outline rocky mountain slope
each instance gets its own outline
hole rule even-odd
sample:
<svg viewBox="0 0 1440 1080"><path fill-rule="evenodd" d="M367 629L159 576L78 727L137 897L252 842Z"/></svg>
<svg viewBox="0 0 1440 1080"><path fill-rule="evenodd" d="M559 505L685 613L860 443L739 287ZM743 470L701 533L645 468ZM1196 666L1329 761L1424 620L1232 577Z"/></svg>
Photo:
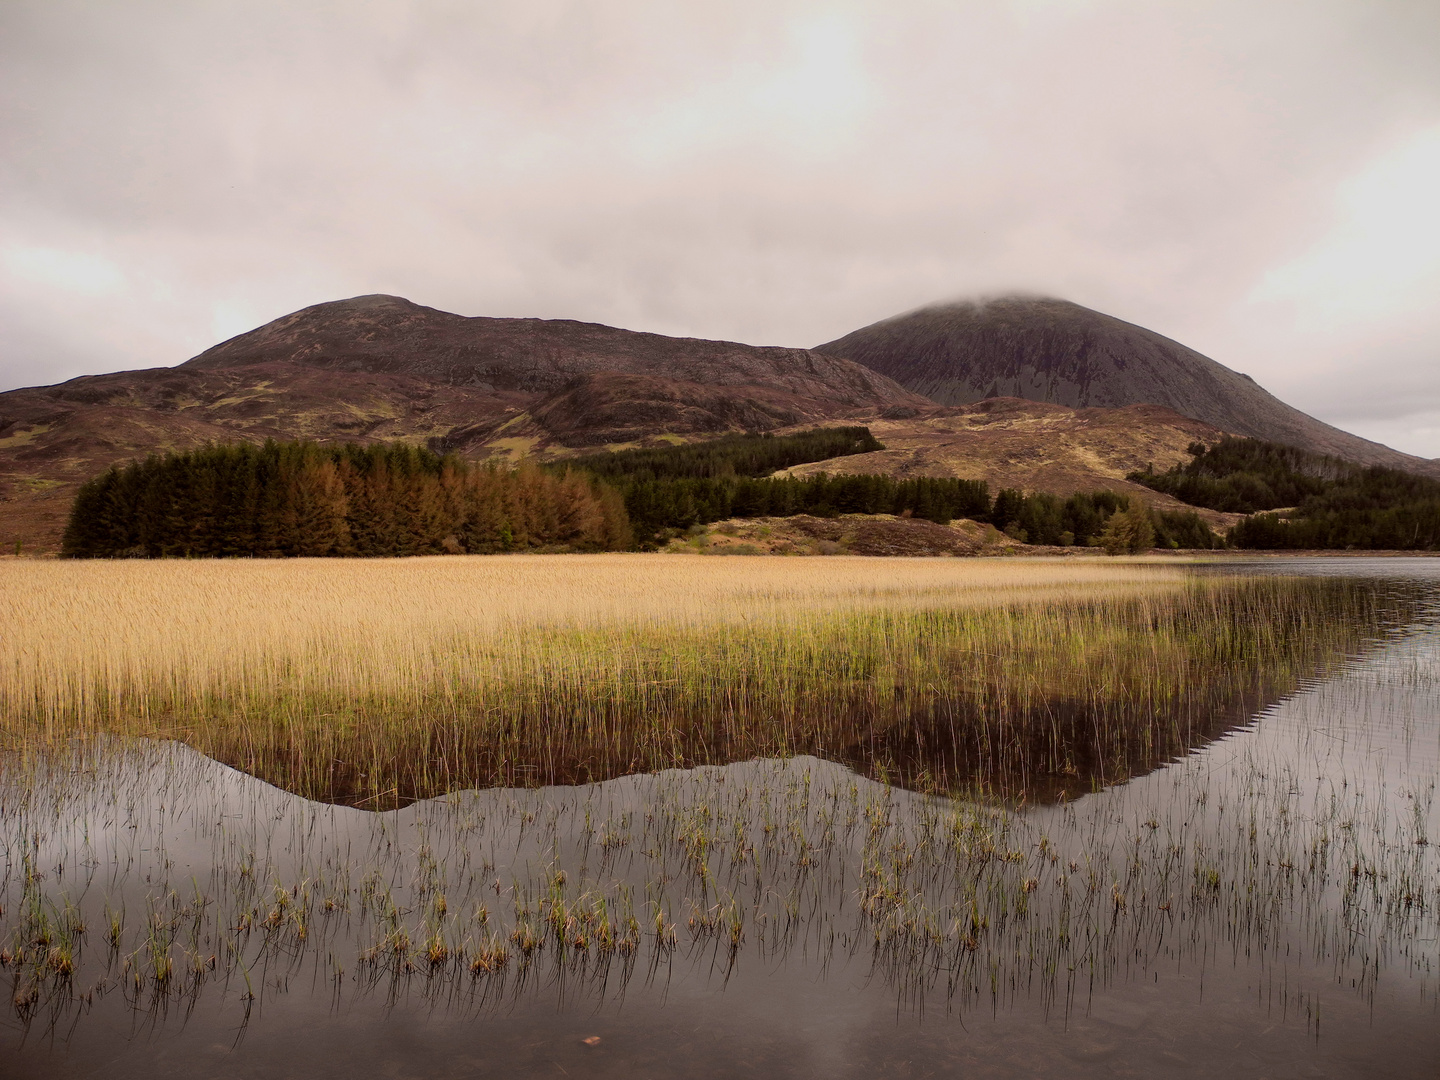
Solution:
<svg viewBox="0 0 1440 1080"><path fill-rule="evenodd" d="M1067 301L1046 298L1010 297L984 301L932 306L876 323L818 347L820 352L856 361L943 405L960 405L995 397L1014 397L1075 407L1117 407L1143 403L1161 405L1232 434L1261 438L1358 461L1436 473L1436 464L1341 431L1286 405L1247 377L1157 333Z"/></svg>

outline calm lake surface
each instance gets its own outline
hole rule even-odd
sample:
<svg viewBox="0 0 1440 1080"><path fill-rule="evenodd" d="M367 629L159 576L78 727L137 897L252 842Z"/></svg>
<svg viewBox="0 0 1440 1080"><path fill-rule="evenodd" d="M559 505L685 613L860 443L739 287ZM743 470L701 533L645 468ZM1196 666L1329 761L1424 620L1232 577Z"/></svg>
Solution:
<svg viewBox="0 0 1440 1080"><path fill-rule="evenodd" d="M465 792L383 813L306 802L169 742L89 750L46 771L0 771L0 1077L1059 1076L1432 1077L1440 1072L1440 810L1440 560L1343 558L1230 563L1213 571L1369 576L1422 603L1422 619L1182 759L1123 785L1055 804L1006 810L936 799L876 783L833 763L805 758L628 777L586 787Z"/></svg>

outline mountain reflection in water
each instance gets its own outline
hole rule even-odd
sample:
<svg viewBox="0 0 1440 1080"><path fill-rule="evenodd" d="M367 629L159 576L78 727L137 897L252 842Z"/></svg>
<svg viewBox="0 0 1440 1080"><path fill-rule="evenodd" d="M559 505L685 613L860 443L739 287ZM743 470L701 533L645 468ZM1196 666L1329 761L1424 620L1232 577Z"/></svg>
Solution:
<svg viewBox="0 0 1440 1080"><path fill-rule="evenodd" d="M79 748L73 760L8 768L0 778L0 971L10 995L0 1027L5 1076L568 1076L1209 1075L1433 1076L1440 1061L1435 968L1440 959L1440 812L1440 631L1430 616L1287 698L1238 696L1180 759L1091 794L1018 808L927 796L809 756L631 776L585 786L463 792L382 813L305 801L167 742Z"/></svg>

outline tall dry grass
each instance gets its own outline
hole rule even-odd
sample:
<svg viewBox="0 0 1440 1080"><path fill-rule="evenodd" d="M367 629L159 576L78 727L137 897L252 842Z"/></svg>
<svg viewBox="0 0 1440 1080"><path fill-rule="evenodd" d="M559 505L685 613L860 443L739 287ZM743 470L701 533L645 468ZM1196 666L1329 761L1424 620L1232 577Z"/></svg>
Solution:
<svg viewBox="0 0 1440 1080"><path fill-rule="evenodd" d="M841 612L1126 596L1174 590L1183 576L1173 567L1066 561L1013 563L833 558L824 561L756 559L721 561L619 554L590 556L508 556L346 561L311 560L0 562L0 689L8 720L17 710L64 732L124 709L138 720L159 719L185 701L290 688L307 692L429 694L438 668L450 668L458 656L513 651L518 637L538 631L648 629L660 633L763 622L792 625Z"/></svg>
<svg viewBox="0 0 1440 1080"><path fill-rule="evenodd" d="M1289 687L1353 648L1383 620L1377 599L1360 588L1297 582L1194 582L1177 566L1135 562L895 560L861 558L702 560L656 554L352 561L16 562L0 563L0 735L11 748L42 748L76 737L110 734L176 737L221 760L313 797L383 806L467 785L588 780L630 771L770 754L816 753L916 783L948 785L979 780L1010 788L1117 778L1186 747L1232 713Z"/></svg>

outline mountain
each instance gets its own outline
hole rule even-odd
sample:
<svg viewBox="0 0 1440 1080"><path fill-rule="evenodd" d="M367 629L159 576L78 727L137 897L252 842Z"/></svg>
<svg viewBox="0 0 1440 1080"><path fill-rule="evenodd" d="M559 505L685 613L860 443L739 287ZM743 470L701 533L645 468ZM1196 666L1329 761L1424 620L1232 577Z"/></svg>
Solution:
<svg viewBox="0 0 1440 1080"><path fill-rule="evenodd" d="M764 430L929 406L930 402L861 365L812 351L663 336L565 320L467 318L381 294L310 306L220 344L177 367L123 372L0 393L0 552L21 541L29 550L55 548L76 485L117 461L217 441L309 438L324 441L408 440L472 457L563 454L569 450L637 442L660 436L702 437L734 430Z"/></svg>
<svg viewBox="0 0 1440 1080"><path fill-rule="evenodd" d="M0 550L55 551L76 486L117 461L219 441L310 438L320 441L406 440L475 458L557 457L582 449L843 421L872 424L894 453L824 466L920 475L961 475L1054 492L1123 485L1124 471L1150 463L1164 469L1190 438L1211 439L1220 431L1261 437L1362 461L1434 473L1437 465L1349 435L1282 404L1246 377L1153 332L1063 301L1021 298L930 308L875 324L812 351L670 337L575 321L465 317L383 294L310 306L212 347L177 367L112 373L0 394Z"/></svg>
<svg viewBox="0 0 1440 1080"><path fill-rule="evenodd" d="M428 308L395 296L371 295L309 307L219 344L181 365L179 370L214 370L277 362L302 364L345 373L400 374L424 378L438 385L541 394L559 392L579 378L603 373L655 376L714 386L761 388L825 403L859 406L914 400L887 380L862 367L802 349L751 346L729 342L672 337L568 320L467 317Z"/></svg>
<svg viewBox="0 0 1440 1080"><path fill-rule="evenodd" d="M1017 296L934 306L878 322L818 347L816 351L858 362L943 405L960 405L995 397L1014 397L1075 407L1117 407L1135 404L1158 404L1227 432L1283 443L1368 464L1381 464L1436 474L1440 466L1334 428L1283 403L1246 376L1153 331L1064 300Z"/></svg>

